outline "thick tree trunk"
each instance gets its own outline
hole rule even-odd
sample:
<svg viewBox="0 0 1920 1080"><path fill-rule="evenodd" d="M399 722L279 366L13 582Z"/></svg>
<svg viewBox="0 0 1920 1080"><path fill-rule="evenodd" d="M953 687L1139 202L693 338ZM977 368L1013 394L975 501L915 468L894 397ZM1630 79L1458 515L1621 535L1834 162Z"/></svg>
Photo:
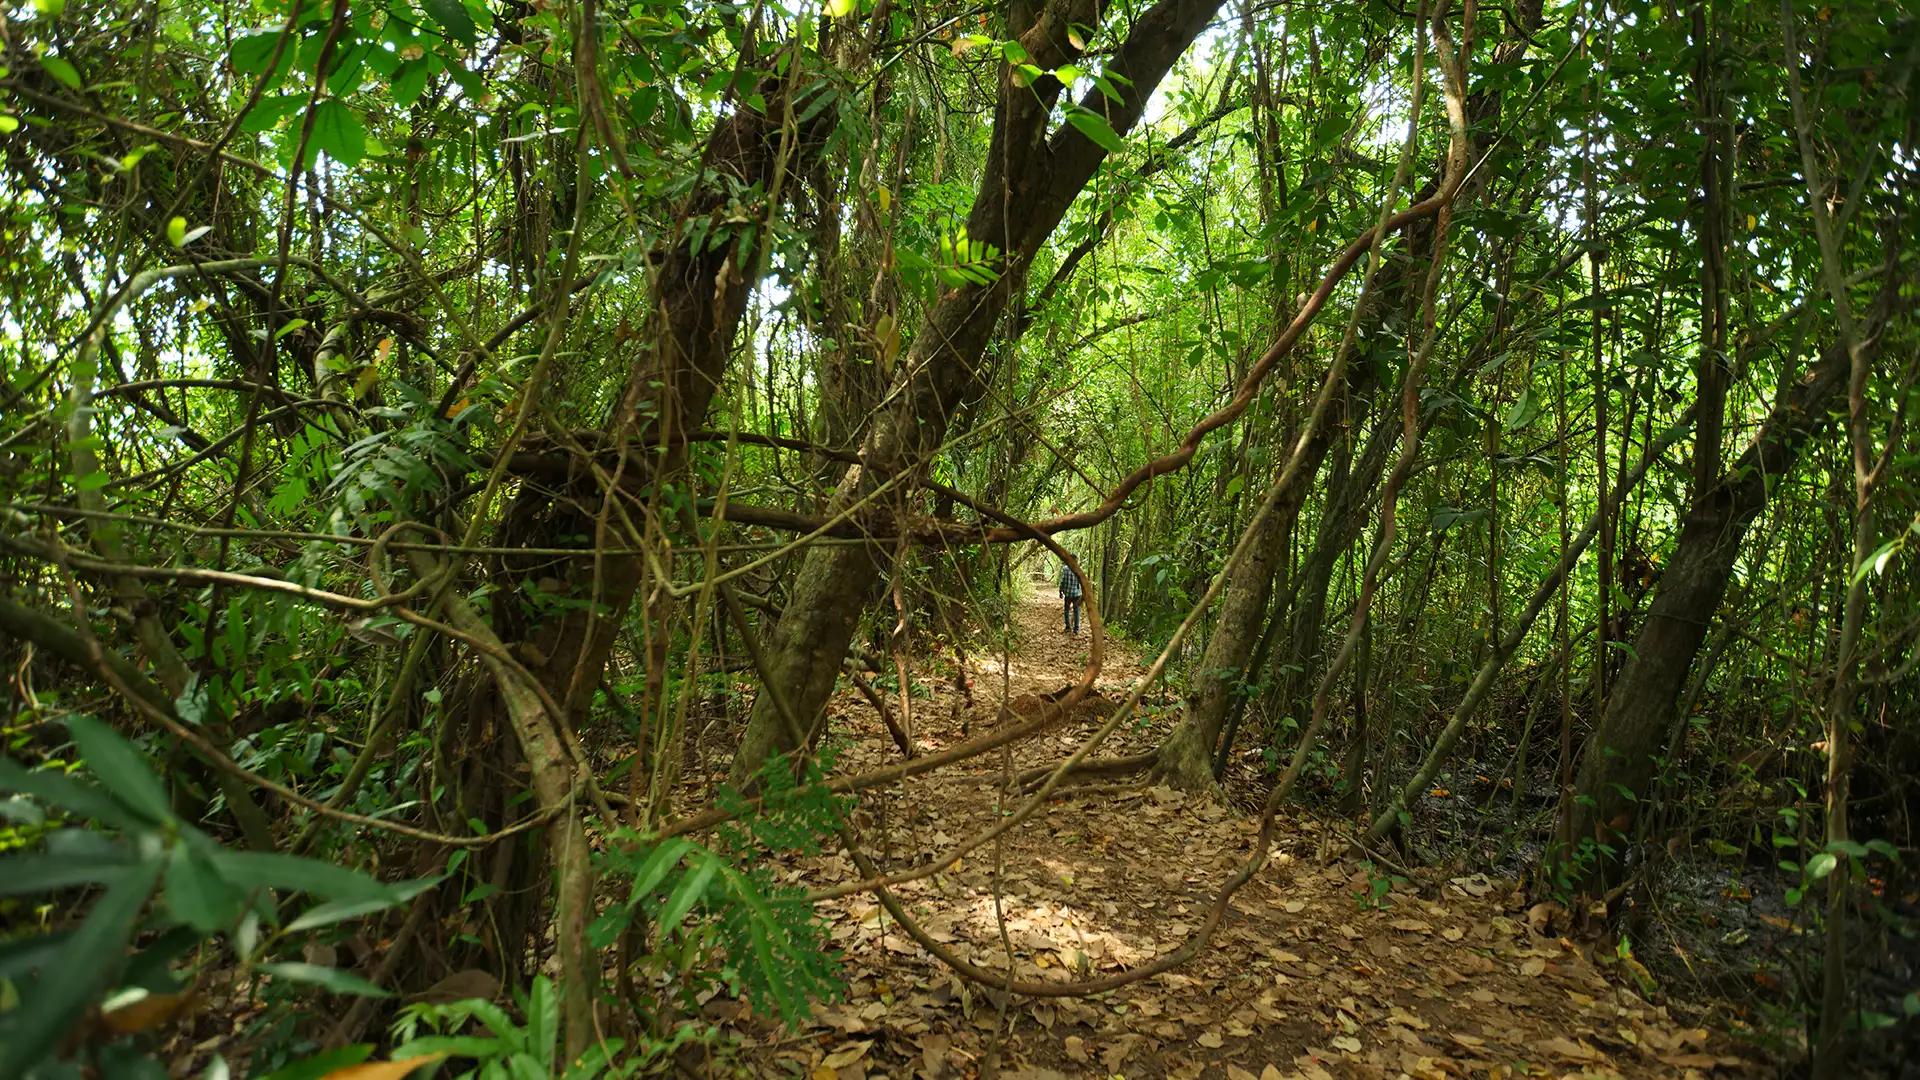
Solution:
<svg viewBox="0 0 1920 1080"><path fill-rule="evenodd" d="M1273 512L1256 522L1251 549L1231 570L1220 614L1196 672L1182 721L1159 746L1152 775L1175 787L1190 791L1204 791L1214 788L1212 759L1233 698L1241 690L1243 675L1261 632L1270 599L1275 572L1284 555L1282 540L1299 510L1308 483L1293 483ZM1329 440L1323 436L1310 441L1312 458L1302 476L1311 477Z"/></svg>
<svg viewBox="0 0 1920 1080"><path fill-rule="evenodd" d="M1713 486L1700 494L1686 516L1628 661L1608 699L1606 711L1581 756L1572 797L1563 806L1552 861L1557 873L1574 886L1599 894L1618 880L1624 854L1620 846L1631 834L1641 798L1648 790L1677 699L1728 585L1747 528L1764 507L1771 491L1794 465L1808 436L1826 419L1828 403L1846 380L1850 363L1846 347L1828 345L1810 373L1775 405L1751 444Z"/></svg>
<svg viewBox="0 0 1920 1080"><path fill-rule="evenodd" d="M948 289L931 308L904 358L896 388L861 446L861 464L848 468L828 508L831 514L899 494L881 488L910 484L943 442L949 422L965 398L986 384L989 375L978 367L990 336L1027 266L1107 153L1070 124L1049 135L1051 115L1062 88L1049 76L1018 86L1011 68L1002 64L995 122L982 181L967 223L967 238L1001 249L1000 275L992 284ZM768 678L777 683L794 714L807 719L820 715L862 611L880 585L868 551L858 545L814 547L803 561L791 602L767 642ZM1093 90L1079 105L1102 115L1122 135L1138 121L1148 98L1218 7L1218 0L1162 0L1140 16L1124 43L1114 52L1109 69L1128 77L1116 102ZM1043 5L1015 4L1007 20L1038 68L1055 68L1079 56L1071 25L1099 22L1092 0L1056 0ZM757 697L730 774L735 784L747 783L770 755L794 749L792 737L770 694Z"/></svg>

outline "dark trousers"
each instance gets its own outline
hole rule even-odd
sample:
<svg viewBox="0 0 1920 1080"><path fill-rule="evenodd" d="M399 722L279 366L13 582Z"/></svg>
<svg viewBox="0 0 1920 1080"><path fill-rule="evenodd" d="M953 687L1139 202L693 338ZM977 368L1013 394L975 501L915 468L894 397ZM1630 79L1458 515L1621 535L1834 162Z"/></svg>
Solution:
<svg viewBox="0 0 1920 1080"><path fill-rule="evenodd" d="M1063 612L1064 628L1067 633L1074 634L1079 632L1081 597L1076 596L1068 597L1063 597Z"/></svg>

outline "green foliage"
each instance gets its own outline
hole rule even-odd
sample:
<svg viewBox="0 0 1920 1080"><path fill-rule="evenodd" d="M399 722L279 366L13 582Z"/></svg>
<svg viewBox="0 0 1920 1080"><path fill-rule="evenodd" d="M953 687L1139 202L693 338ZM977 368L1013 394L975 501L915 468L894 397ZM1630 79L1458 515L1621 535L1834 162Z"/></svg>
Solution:
<svg viewBox="0 0 1920 1080"><path fill-rule="evenodd" d="M394 1047L390 1060L400 1061L431 1056L445 1056L454 1062L419 1075L452 1077L461 1080L512 1080L528 1077L580 1080L632 1076L649 1070L697 1036L692 1028L682 1028L667 1039L642 1041L632 1046L617 1038L598 1041L577 1060L565 1061L560 1048L559 1001L551 981L539 975L525 994L516 994L520 1020L487 1000L470 999L444 1004L412 1004L405 1007L393 1024ZM461 1034L475 1025L486 1034Z"/></svg>
<svg viewBox="0 0 1920 1080"><path fill-rule="evenodd" d="M774 853L818 855L822 836L832 833L844 816L848 801L829 792L821 780L829 761L811 760L797 774L792 760L777 756L757 774L758 804L752 806L738 790L723 789L718 804L738 816L718 829L715 847L678 837L657 841L626 831L616 835L600 862L605 875L626 882L626 897L603 911L588 931L591 943L605 949L629 934L649 937L640 966L649 977L673 979L678 1007L692 1012L701 993L719 987L748 995L757 1007L795 1025L808 1015L813 1002L834 998L839 990L824 926L813 914L802 890L776 882L767 857ZM670 1030L662 1015L658 1030Z"/></svg>
<svg viewBox="0 0 1920 1080"><path fill-rule="evenodd" d="M92 896L86 913L0 945L0 1000L16 1003L0 1015L0 1076L60 1075L56 1059L64 1038L92 1007L131 1008L143 998L184 994L197 977L194 968L210 959L205 947L217 943L235 962L272 979L315 986L332 993L384 995L385 990L346 970L274 958L317 938L315 931L394 907L436 883L431 878L390 885L320 860L228 849L177 816L167 792L138 748L89 715L71 714L65 720L75 747L97 786L65 771L33 770L0 756L0 793L22 795L60 823L41 832L32 849L0 855L0 895L33 897L43 902ZM124 1068L139 1060L137 1034L84 1040L77 1051L81 1063ZM288 901L301 893L320 901L299 914L288 909Z"/></svg>

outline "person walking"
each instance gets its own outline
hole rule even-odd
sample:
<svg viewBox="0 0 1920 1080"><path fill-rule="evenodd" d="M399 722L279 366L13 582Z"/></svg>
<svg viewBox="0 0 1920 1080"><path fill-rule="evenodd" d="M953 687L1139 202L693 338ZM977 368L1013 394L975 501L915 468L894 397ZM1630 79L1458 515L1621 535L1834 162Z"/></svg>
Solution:
<svg viewBox="0 0 1920 1080"><path fill-rule="evenodd" d="M1079 631L1080 617L1080 607L1083 597L1082 582L1071 566L1062 562L1058 580L1059 593L1063 601L1063 618L1065 632L1070 635L1077 635Z"/></svg>

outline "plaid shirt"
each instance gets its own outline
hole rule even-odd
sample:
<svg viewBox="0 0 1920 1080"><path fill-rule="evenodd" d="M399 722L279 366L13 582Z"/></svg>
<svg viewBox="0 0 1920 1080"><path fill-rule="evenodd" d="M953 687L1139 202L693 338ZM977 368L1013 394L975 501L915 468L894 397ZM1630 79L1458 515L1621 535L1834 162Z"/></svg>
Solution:
<svg viewBox="0 0 1920 1080"><path fill-rule="evenodd" d="M1064 598L1080 598L1082 594L1082 587L1079 579L1070 566L1062 563L1058 581L1059 594Z"/></svg>

